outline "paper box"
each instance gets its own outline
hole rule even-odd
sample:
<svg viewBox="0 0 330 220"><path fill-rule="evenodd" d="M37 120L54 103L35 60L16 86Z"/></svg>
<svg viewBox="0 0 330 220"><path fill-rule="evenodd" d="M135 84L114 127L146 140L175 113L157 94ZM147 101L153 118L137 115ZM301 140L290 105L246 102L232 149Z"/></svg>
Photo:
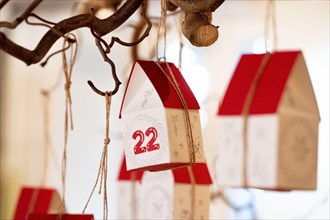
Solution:
<svg viewBox="0 0 330 220"><path fill-rule="evenodd" d="M127 170L164 170L188 164L193 154L188 154L194 150L196 163L200 163L205 162L203 147L198 103L192 92L181 74L174 64L170 63L160 63L161 69L154 61L136 61L133 66L127 85L123 99L120 114L124 121L124 128L125 142L124 147L127 166ZM187 136L188 134L185 117L185 111L181 100L175 88L168 79L169 78L173 81L171 74L172 72L184 99L189 113L193 137L193 146L187 144L188 140Z"/></svg>
<svg viewBox="0 0 330 220"><path fill-rule="evenodd" d="M94 220L94 219L93 215L89 214L64 214L61 216L60 216L57 214L30 214L28 220Z"/></svg>
<svg viewBox="0 0 330 220"><path fill-rule="evenodd" d="M186 167L163 171L155 172L144 172L142 180L142 184L139 192L140 201L139 206L139 219L209 219L210 189L210 185L212 182L206 163L202 164L193 164L190 168ZM195 180L195 184L191 184L191 181L188 169L191 169ZM192 202L194 203L194 207L192 207Z"/></svg>
<svg viewBox="0 0 330 220"><path fill-rule="evenodd" d="M30 213L37 213L41 214L50 213L57 213L61 203L60 197L57 190L48 188L42 188L22 187L19 198L16 207L13 220L27 220Z"/></svg>
<svg viewBox="0 0 330 220"><path fill-rule="evenodd" d="M117 211L117 215L118 219L137 219L138 213L137 204L139 203L138 198L138 193L143 173L142 171L127 171L126 162L125 157L124 157L121 165L118 177Z"/></svg>
<svg viewBox="0 0 330 220"><path fill-rule="evenodd" d="M250 187L279 190L299 190L316 189L317 182L317 162L319 114L316 100L303 55L301 51L274 52L268 57L264 54L257 55L253 54L246 54L242 56L233 75L218 111L220 119L220 138L217 171L218 181L222 186L243 187ZM247 144L244 148L243 140L244 134L243 130L244 124L243 108L247 100L247 95L257 75L258 71L262 71L261 77L257 82L250 104L247 120Z"/></svg>

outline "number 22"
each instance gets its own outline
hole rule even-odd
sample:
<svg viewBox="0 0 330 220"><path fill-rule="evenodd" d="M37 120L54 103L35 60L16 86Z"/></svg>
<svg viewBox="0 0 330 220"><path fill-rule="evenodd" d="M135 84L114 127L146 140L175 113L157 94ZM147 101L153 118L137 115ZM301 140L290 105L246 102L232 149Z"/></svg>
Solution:
<svg viewBox="0 0 330 220"><path fill-rule="evenodd" d="M148 138L150 135L152 136L148 142L146 146L141 147L144 142L145 138L144 134L141 130L137 130L133 133L132 137L134 140L138 139L138 141L134 147L134 153L135 155L151 151L157 150L161 147L160 146L159 144L155 144L155 142L158 137L158 132L154 127L150 127L146 130L145 134Z"/></svg>

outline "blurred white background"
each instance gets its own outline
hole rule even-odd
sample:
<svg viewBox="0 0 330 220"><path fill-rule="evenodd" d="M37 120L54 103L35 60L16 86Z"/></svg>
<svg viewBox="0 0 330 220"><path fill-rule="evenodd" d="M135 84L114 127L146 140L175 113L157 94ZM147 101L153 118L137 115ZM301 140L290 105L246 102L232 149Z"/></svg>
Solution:
<svg viewBox="0 0 330 220"><path fill-rule="evenodd" d="M213 200L211 207L211 218L219 219L329 219L329 21L330 1L287 0L283 1L277 0L276 5L278 36L278 50L302 50L305 57L316 95L321 116L319 135L318 186L316 191L269 192L258 190L227 190L225 194L236 210L220 199ZM43 161L43 107L40 89L47 88L55 83L61 74L61 85L51 94L50 113L50 130L55 159L49 160L46 185L57 188L61 192L60 163L64 140L64 117L65 103L64 80L60 55L53 57L44 69L38 65L27 66L22 62L0 51L1 77L1 202L0 219L11 219L21 185L39 185ZM217 141L218 123L216 112L220 101L241 54L258 52L263 45L264 27L266 11L266 0L227 0L213 15L213 24L219 26L219 39L214 45L204 48L196 48L184 39L183 62L183 74L195 93L202 107L203 139L207 157L212 173L214 169L212 164L217 152ZM71 92L73 101L73 109L74 131L69 133L66 196L67 210L71 213L81 213L95 180L102 151L105 128L105 107L104 98L92 92L86 82L89 78L104 91L113 87L109 66L103 60L88 29L81 29L73 33L77 35L79 45L77 59L73 71ZM125 84L113 98L111 112L108 181L109 217L116 219L116 180L122 154L121 122L118 118L118 114ZM73 15L73 1L57 1L45 0L34 12L50 21L58 21ZM5 31L11 39L29 49L33 49L47 29L43 27L29 26L23 23L17 29ZM116 45L110 55L116 65L120 79L125 83L131 67L130 49ZM177 63L179 46L178 17L168 17L169 26L167 40L167 60ZM0 13L1 20L14 20L27 5L29 1L14 1L5 6ZM139 47L139 54L144 59L149 59L155 45L156 27L149 36ZM96 219L102 218L102 207L103 197L95 193L87 210L94 213ZM116 30L113 34L129 41L134 30L127 25L138 21L135 14L125 25ZM160 1L155 0L150 3L149 14L160 16ZM51 50L55 51L60 49L63 41L59 40Z"/></svg>

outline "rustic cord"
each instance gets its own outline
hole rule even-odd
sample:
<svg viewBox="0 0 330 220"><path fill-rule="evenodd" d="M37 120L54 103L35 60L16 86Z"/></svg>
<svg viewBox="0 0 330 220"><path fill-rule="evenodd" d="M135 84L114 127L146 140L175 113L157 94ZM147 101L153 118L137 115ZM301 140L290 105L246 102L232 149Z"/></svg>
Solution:
<svg viewBox="0 0 330 220"><path fill-rule="evenodd" d="M103 149L99 166L98 172L95 183L86 203L84 208L82 212L85 213L91 198L94 193L95 190L99 181L100 181L99 195L102 191L102 185L103 187L103 218L104 220L108 219L108 208L107 187L107 180L108 158L108 146L110 143L109 133L110 125L109 121L110 115L111 100L112 96L111 92L105 92L106 108L106 129Z"/></svg>

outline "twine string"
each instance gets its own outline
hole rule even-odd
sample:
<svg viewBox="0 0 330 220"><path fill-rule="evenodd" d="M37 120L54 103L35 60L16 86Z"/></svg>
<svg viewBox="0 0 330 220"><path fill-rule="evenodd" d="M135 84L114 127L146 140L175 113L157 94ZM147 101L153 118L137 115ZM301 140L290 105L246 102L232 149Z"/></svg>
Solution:
<svg viewBox="0 0 330 220"><path fill-rule="evenodd" d="M155 53L156 60L158 61L160 60L159 53L159 46L160 30L163 29L163 58L166 59L166 45L167 25L166 26L167 18L167 11L166 0L161 0L161 15L157 30L156 42Z"/></svg>
<svg viewBox="0 0 330 220"><path fill-rule="evenodd" d="M262 60L262 61L258 69L254 79L248 91L247 96L244 103L242 111L243 121L243 147L245 154L244 152L243 163L243 186L245 189L248 185L247 174L247 161L248 141L248 118L250 111L250 109L255 92L258 84L265 70L271 56L271 54L270 53L266 53Z"/></svg>
<svg viewBox="0 0 330 220"><path fill-rule="evenodd" d="M64 146L62 158L62 203L60 209L60 216L61 216L65 208L65 191L66 187L65 186L66 176L67 154L68 133L69 129L69 121L70 123L70 129L73 130L72 107L72 100L70 91L71 85L71 80L73 65L74 65L77 52L78 46L75 35L71 33L65 35L63 45L62 57L64 74L66 83L65 84L66 101L65 106L65 112L64 135ZM69 65L66 57L66 53L64 49L65 48L67 43L69 44L71 50L69 63ZM73 49L72 41L70 39L71 36L75 41L76 45Z"/></svg>
<svg viewBox="0 0 330 220"><path fill-rule="evenodd" d="M182 58L183 46L184 46L183 42L182 25L180 21L180 17L179 18L179 25L177 19L176 19L178 16L174 16L173 18L176 30L179 37L179 53L178 64L178 68L181 72L182 68ZM181 14L179 16L183 16L182 15L182 12Z"/></svg>
<svg viewBox="0 0 330 220"><path fill-rule="evenodd" d="M175 90L179 98L184 110L184 120L187 133L187 140L189 159L189 166L187 167L191 184L192 189L191 190L191 219L195 218L194 217L195 191L195 180L192 169L191 165L195 164L195 153L193 135L191 122L190 118L187 104L181 91L178 83L171 68L166 60L166 33L167 29L166 22L167 13L166 2L165 0L161 0L161 16L157 31L156 47L156 64L161 71L173 87ZM163 38L164 36L163 45L163 51L164 49L163 57L159 57L159 52L158 54L159 46L159 39L161 26L163 29ZM182 52L183 46L182 37L180 31L180 39L179 62L179 69L181 72L182 60ZM160 62L161 58L163 58L165 62L167 68L171 76L171 77L168 76L163 68L161 67ZM135 208L135 198L132 206ZM135 196L135 190L134 192L133 196ZM134 212L135 215L135 209Z"/></svg>
<svg viewBox="0 0 330 220"><path fill-rule="evenodd" d="M42 173L40 183L41 187L44 186L46 179L47 172L48 166L48 161L50 144L49 125L49 92L44 90L41 92L43 100L43 104L44 124L44 130L43 128L44 134L44 150L42 169Z"/></svg>
<svg viewBox="0 0 330 220"><path fill-rule="evenodd" d="M136 210L137 210L136 199L136 172L132 171L133 172L130 172L131 190L131 209L132 207L131 214L131 218L133 219L137 219L137 215Z"/></svg>
<svg viewBox="0 0 330 220"><path fill-rule="evenodd" d="M277 36L276 12L275 1L273 0L268 0L267 3L266 13L265 22L265 29L264 35L265 41L265 51L267 52L271 52L272 50L276 50L277 46L278 37ZM270 30L272 30L272 34L273 34L272 38L273 42L273 46L271 49L269 44L268 46L268 39L272 39L270 37Z"/></svg>
<svg viewBox="0 0 330 220"><path fill-rule="evenodd" d="M91 198L97 186L99 181L100 181L100 185L99 192L97 193L101 194L103 187L103 218L104 220L108 218L108 208L107 187L107 180L108 158L108 146L110 143L109 133L110 125L109 120L110 114L110 110L112 94L111 92L105 92L106 106L106 129L103 149L99 166L97 177L92 190L90 194L83 210L83 213L85 213Z"/></svg>
<svg viewBox="0 0 330 220"><path fill-rule="evenodd" d="M189 164L191 165L195 163L195 153L193 135L190 117L189 114L188 107L181 91L179 88L179 85L175 78L174 74L171 69L168 63L166 61L165 63L169 72L171 76L171 77L168 76L157 60L156 62L155 62L164 75L173 87L175 90L179 98L182 105L183 105L185 125L187 133L187 140L189 155Z"/></svg>
<svg viewBox="0 0 330 220"><path fill-rule="evenodd" d="M192 168L191 164L190 166L187 167L190 180L191 184L191 219L194 219L195 215L195 193L196 195L195 191L196 183Z"/></svg>

